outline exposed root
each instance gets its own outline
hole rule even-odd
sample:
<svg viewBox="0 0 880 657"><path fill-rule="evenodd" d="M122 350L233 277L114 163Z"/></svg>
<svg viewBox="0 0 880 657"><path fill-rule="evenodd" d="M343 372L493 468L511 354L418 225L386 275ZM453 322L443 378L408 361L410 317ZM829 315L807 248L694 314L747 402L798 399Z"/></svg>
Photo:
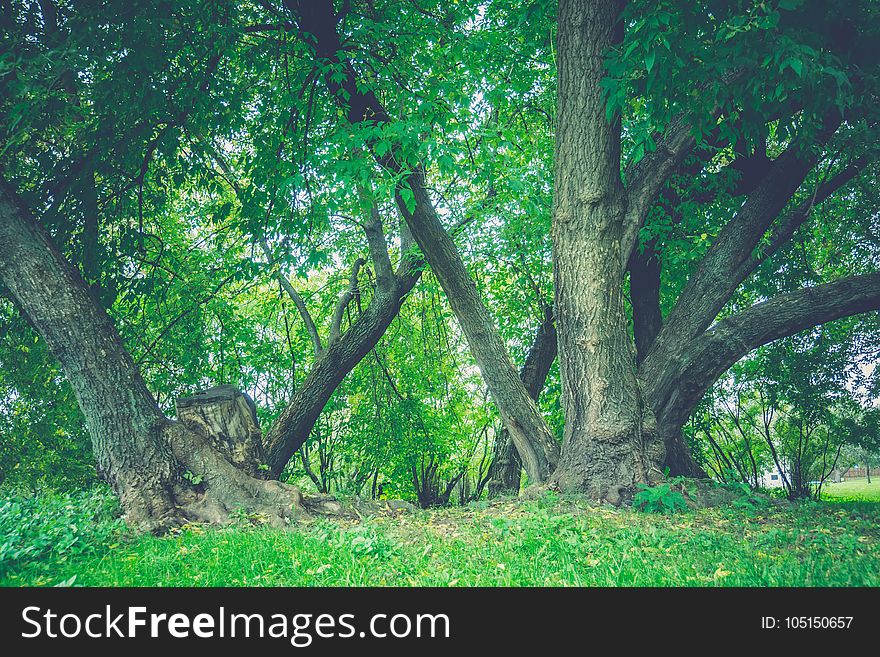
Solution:
<svg viewBox="0 0 880 657"><path fill-rule="evenodd" d="M287 528L299 521L319 517L330 517L355 520L366 514L372 515L410 509L413 505L398 501L378 503L358 500L347 505L328 495L305 496L297 487L274 480L268 480L253 476L232 462L203 436L180 423L169 422L163 428L168 443L181 468L181 472L157 479L149 487L135 486L122 491L120 496L127 520L135 530L161 534L190 523L223 524L246 521L278 528Z"/></svg>

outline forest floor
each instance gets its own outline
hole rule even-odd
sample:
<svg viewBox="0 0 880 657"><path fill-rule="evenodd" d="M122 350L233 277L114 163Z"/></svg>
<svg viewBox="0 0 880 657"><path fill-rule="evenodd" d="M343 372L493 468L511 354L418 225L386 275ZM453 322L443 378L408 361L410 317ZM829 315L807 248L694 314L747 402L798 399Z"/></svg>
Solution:
<svg viewBox="0 0 880 657"><path fill-rule="evenodd" d="M323 519L299 523L289 531L265 528L245 518L221 529L190 525L166 537L132 536L115 514L115 501L107 491L99 490L72 494L0 498L0 585L7 586L350 586L880 586L880 503L859 501L790 503L747 495L721 506L654 514L560 499L550 494L536 500L501 500L448 509L394 513L353 522Z"/></svg>

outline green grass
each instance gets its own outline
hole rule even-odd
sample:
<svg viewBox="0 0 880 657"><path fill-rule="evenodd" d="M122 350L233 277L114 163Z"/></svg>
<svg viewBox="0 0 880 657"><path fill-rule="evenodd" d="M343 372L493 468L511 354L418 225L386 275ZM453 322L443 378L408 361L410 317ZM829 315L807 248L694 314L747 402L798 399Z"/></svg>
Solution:
<svg viewBox="0 0 880 657"><path fill-rule="evenodd" d="M44 520L30 524L28 532L3 537L9 526L28 522L9 515L23 510L0 506L0 584L7 586L60 584L126 586L344 586L348 585L517 586L880 586L880 504L863 502L784 504L745 498L729 506L662 515L555 500L482 503L466 508L418 512L351 523L324 520L302 523L288 532L246 525L221 528L190 527L168 537L130 536L118 523L106 517L107 493L82 514L82 504L66 504L62 498L30 500L30 512L42 510ZM67 526L64 542L21 553L22 545L38 534L41 521L49 534L54 526ZM69 527L83 525L71 534Z"/></svg>
<svg viewBox="0 0 880 657"><path fill-rule="evenodd" d="M823 486L822 494L824 498L830 501L843 500L859 500L880 502L880 480L873 479L869 485L866 478L861 478L840 482L842 483L830 483Z"/></svg>

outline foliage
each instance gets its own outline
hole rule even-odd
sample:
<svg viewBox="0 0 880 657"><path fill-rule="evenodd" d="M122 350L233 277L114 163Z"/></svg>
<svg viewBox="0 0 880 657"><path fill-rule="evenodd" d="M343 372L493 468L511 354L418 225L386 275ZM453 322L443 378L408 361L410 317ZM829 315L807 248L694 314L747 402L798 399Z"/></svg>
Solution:
<svg viewBox="0 0 880 657"><path fill-rule="evenodd" d="M400 220L391 197L397 177L371 160L365 145L426 167L434 200L517 365L522 364L544 306L553 300L550 248L556 96L555 3L543 0L467 2L355 2L339 24L346 50L371 88L395 116L389 126L350 125L319 82L327 64L315 63L296 31L255 29L280 19L262 3L188 0L32 3L15 0L0 19L0 170L34 209L65 255L89 278L163 410L171 414L175 399L211 385L233 383L254 397L264 430L306 378L315 358L306 328L274 276L280 272L299 291L324 336L355 259L368 253L360 227L375 200L395 262L402 256ZM684 169L703 161L697 175L674 175L664 194L676 203L657 203L642 232L642 247L652 242L663 267L660 304L666 314L699 260L743 202L737 188L747 172L730 166L738 157L773 157L811 134L826 109L869 108L840 128L788 206L810 200L818 186L856 160L875 156L878 23L870 2L772 2L627 2L625 40L607 58L609 113L622 117L625 168L655 152L657 135L681 112L693 116L699 148ZM305 447L285 476L322 492L411 499L425 506L468 501L480 496L499 420L438 283L427 271L384 338L336 390ZM696 453L718 479L755 485L775 458L797 463L803 483L821 479L836 448L838 406L861 389L863 405L880 391L880 371L866 369L880 347L880 328L876 314L838 321L758 351L721 382L687 428ZM96 478L82 416L56 362L0 288L0 476L16 486L64 489L92 485ZM722 318L775 295L880 267L879 192L875 167L817 207L789 245L758 268L721 313ZM558 437L562 432L559 375L554 368L539 404ZM342 328L349 327L373 296L375 272L365 266ZM86 249L92 194L100 230L93 255ZM54 29L43 11L58 9ZM777 421L763 426L770 408ZM807 449L797 441L808 430Z"/></svg>
<svg viewBox="0 0 880 657"><path fill-rule="evenodd" d="M676 487L680 485L675 482L670 481L653 486L639 485L639 491L633 497L633 507L640 511L648 513L673 513L686 510L688 507L686 498Z"/></svg>
<svg viewBox="0 0 880 657"><path fill-rule="evenodd" d="M122 540L125 528L117 513L118 501L106 487L97 487L92 489L71 493L43 493L37 496L4 495L0 500L0 580L5 579L7 575L26 564L33 573L53 576L59 569L74 568L82 560L104 552L109 546Z"/></svg>
<svg viewBox="0 0 880 657"><path fill-rule="evenodd" d="M772 471L778 473L785 491L791 499L820 496L821 487L842 458L862 442L872 445L876 433L871 429L875 413L873 409L863 410L862 404L870 403L865 372L871 359L871 332L863 333L858 319L828 324L812 332L786 339L762 348L739 363L718 382L692 419L689 428L706 468L721 481L745 483L755 489L768 485L767 475Z"/></svg>
<svg viewBox="0 0 880 657"><path fill-rule="evenodd" d="M878 504L861 502L754 505L749 513L733 504L666 516L548 499L525 503L506 501L451 509L372 518L356 524L323 521L299 525L295 531L280 531L249 525L210 529L194 525L164 538L144 536L126 542L114 537L115 525L96 527L91 552L70 558L48 551L38 560L19 561L0 577L0 585L56 585L76 577L74 585L299 586L496 586L879 586L877 556L880 543Z"/></svg>

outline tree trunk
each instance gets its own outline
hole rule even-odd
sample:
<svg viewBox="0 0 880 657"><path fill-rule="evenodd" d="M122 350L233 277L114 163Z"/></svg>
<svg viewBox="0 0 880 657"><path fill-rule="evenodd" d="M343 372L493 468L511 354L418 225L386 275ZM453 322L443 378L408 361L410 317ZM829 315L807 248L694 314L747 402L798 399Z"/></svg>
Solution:
<svg viewBox="0 0 880 657"><path fill-rule="evenodd" d="M364 312L340 338L321 351L306 378L267 433L264 443L267 463L272 476L279 477L292 456L307 440L317 420L333 393L348 373L374 348L398 313L404 300L422 274L417 262L402 264L389 290L376 289L376 295Z"/></svg>
<svg viewBox="0 0 880 657"><path fill-rule="evenodd" d="M635 350L628 332L621 272L626 264L623 246L626 200L620 177L620 121L607 122L600 81L604 76L603 55L623 34L617 19L622 5L614 0L561 0L559 5L558 58L558 97L553 224L552 229L559 355L565 425L562 456L550 484L563 491L578 492L616 503L633 492L636 484L658 480L664 451L651 410L644 403L636 375Z"/></svg>
<svg viewBox="0 0 880 657"><path fill-rule="evenodd" d="M401 207L410 229L442 287L466 338L471 351L520 457L531 483L544 484L556 465L558 457L558 444L511 363L506 347L496 327L459 255L451 237L444 229L429 197L420 172L409 177L416 201L416 208L411 214Z"/></svg>
<svg viewBox="0 0 880 657"><path fill-rule="evenodd" d="M663 469L671 476L681 476L704 479L709 477L705 469L696 462L689 447L686 442L680 426L665 426L662 422L658 422L658 433L666 447L666 454Z"/></svg>
<svg viewBox="0 0 880 657"><path fill-rule="evenodd" d="M309 507L298 490L275 481L263 481L253 477L235 465L213 445L213 424L204 421L205 432L193 430L183 423L170 421L161 414L106 312L92 298L82 277L55 247L48 233L39 225L13 189L0 178L0 250L5 256L0 262L0 278L60 362L73 389L88 426L99 473L115 489L128 521L145 529L160 530L188 520L222 522L236 509L259 514L277 526L288 523L293 512ZM325 499L315 500L314 509L334 511Z"/></svg>
<svg viewBox="0 0 880 657"><path fill-rule="evenodd" d="M545 307L544 316L520 373L520 377L531 398L537 401L544 387L549 371L556 356L556 332L552 309ZM518 453L507 429L502 426L495 443L493 453L493 460L490 469L488 487L489 497L495 497L501 495L516 495L520 490L522 465Z"/></svg>
<svg viewBox="0 0 880 657"><path fill-rule="evenodd" d="M397 201L412 235L444 290L495 403L516 447L531 481L535 483L545 483L558 460L558 446L546 423L517 375L492 317L485 307L449 233L445 230L427 191L423 168L405 169L395 158L396 150L381 156L374 152L377 163L401 176L401 187L408 186L415 200L415 208L410 212L399 193ZM284 4L294 16L308 44L314 48L316 58L326 67L325 84L352 124L384 125L392 122L391 116L372 91L363 89L351 62L339 56L344 51L337 32L338 18L332 0L285 0Z"/></svg>

